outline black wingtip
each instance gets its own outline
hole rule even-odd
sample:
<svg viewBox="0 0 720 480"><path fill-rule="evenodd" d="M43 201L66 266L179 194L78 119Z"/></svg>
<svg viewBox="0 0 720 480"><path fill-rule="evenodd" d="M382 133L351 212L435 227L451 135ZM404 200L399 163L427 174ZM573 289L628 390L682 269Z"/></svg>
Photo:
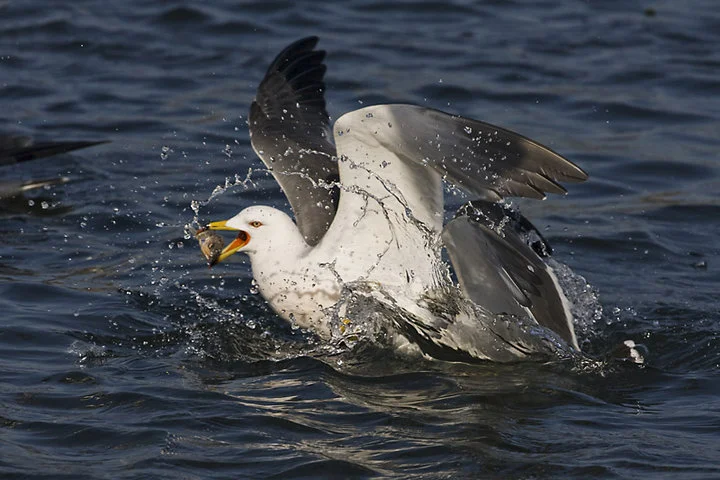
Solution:
<svg viewBox="0 0 720 480"><path fill-rule="evenodd" d="M553 250L550 244L538 229L518 210L507 204L498 202L476 199L465 204L455 213L454 218L465 216L476 222L484 225L496 232L501 232L503 237L509 234L515 234L523 238L529 247L541 258L547 258L553 254Z"/></svg>
<svg viewBox="0 0 720 480"><path fill-rule="evenodd" d="M315 35L295 41L280 52L270 65L265 76L260 84L250 112L250 125L262 130L261 124L268 120L287 123L294 123L325 128L329 121L324 96L325 87L324 78L326 67L324 63L325 51L315 49L319 39ZM251 127L251 136L255 137L255 133Z"/></svg>
<svg viewBox="0 0 720 480"><path fill-rule="evenodd" d="M570 177L565 181L572 182L583 182L589 179L589 175L585 170L578 166L573 163L572 162L572 166L576 168L574 177Z"/></svg>
<svg viewBox="0 0 720 480"><path fill-rule="evenodd" d="M308 53L313 51L319 41L319 37L315 36L310 36L298 40L289 45L278 54L268 68L267 73L268 75L275 71L281 71L291 62L304 53Z"/></svg>

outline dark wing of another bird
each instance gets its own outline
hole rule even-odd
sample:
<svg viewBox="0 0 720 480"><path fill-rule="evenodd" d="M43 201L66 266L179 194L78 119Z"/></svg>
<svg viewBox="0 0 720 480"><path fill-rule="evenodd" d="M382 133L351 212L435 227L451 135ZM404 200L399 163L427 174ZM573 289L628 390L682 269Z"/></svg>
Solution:
<svg viewBox="0 0 720 480"><path fill-rule="evenodd" d="M107 143L107 141L78 141L44 142L35 143L30 137L16 135L0 134L0 166L13 164L46 157L96 145ZM63 184L69 180L65 177L35 179L30 181L14 180L0 180L0 199L11 198L17 196L26 191L51 185Z"/></svg>
<svg viewBox="0 0 720 480"><path fill-rule="evenodd" d="M5 165L23 162L46 157L96 145L107 143L107 141L73 141L51 142L42 142L36 143L30 138L26 136L4 135L0 135L0 165Z"/></svg>

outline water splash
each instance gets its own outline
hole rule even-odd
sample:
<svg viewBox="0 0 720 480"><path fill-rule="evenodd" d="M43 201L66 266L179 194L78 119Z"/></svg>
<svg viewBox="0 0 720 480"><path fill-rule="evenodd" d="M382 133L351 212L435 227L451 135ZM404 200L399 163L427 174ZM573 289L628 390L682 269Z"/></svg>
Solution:
<svg viewBox="0 0 720 480"><path fill-rule="evenodd" d="M332 317L333 347L351 349L368 342L383 346L406 355L455 362L476 362L482 360L503 362L542 358L549 359L566 359L576 357L577 353L555 333L538 325L530 319L507 315L495 315L466 299L458 289L453 287L429 293L424 300L414 307L403 302L403 297L386 288L364 282L345 283L340 301L328 312Z"/></svg>
<svg viewBox="0 0 720 480"><path fill-rule="evenodd" d="M257 186L253 180L253 176L259 173L270 173L270 170L262 168L258 169L250 167L244 177L237 174L232 177L226 177L224 185L217 185L205 200L192 199L190 206L194 214L193 218L183 226L185 240L193 238L197 230L205 225L200 221L200 210L211 203L219 197L236 188L241 187L245 190L255 189Z"/></svg>
<svg viewBox="0 0 720 480"><path fill-rule="evenodd" d="M348 167L362 169L380 185L387 195L380 196L353 185L313 178L301 171L275 172L284 175L297 175L308 181L314 188L337 189L347 194L360 195L368 205L371 201L384 215L392 234L385 251L379 254L377 262L369 267L366 276L373 272L393 242L399 245L401 237L396 230L399 226L413 230L413 235L425 239L427 249L436 252L433 283L434 287L420 305L404 305L402 292L394 292L363 281L345 283L331 262L321 266L332 271L342 289L341 300L327 312L332 324L332 342L321 344L309 340L301 354L334 355L351 350L366 342L383 345L415 355L422 354L421 346L432 351L434 357L460 361L483 359L507 362L540 354L560 358L572 357L572 350L555 333L540 327L530 319L504 315L493 315L463 297L453 280L449 265L441 257L442 242L439 235L413 215L403 194L394 183L383 178L362 164L353 163ZM595 323L602 313L596 293L585 280L560 263L551 261L572 305L580 338L587 338L594 329ZM233 188L241 187L247 190L256 187L251 177L260 171L266 174L271 170L250 168L245 176L227 177L224 185L218 185L204 201L194 200L190 203L195 218L185 226L185 238L189 239L198 227L201 209ZM234 311L229 311L211 299L187 286L183 286L198 307L212 313L217 318L227 318L254 331L258 326L256 319L249 319ZM509 218L500 221L496 228L498 235L502 233ZM290 322L292 331L315 338L309 334ZM257 287L253 282L249 292L256 293ZM346 158L332 158L336 161L351 161ZM398 209L396 205L405 205L406 209ZM323 153L309 150L303 153ZM470 352L469 356L457 352Z"/></svg>
<svg viewBox="0 0 720 480"><path fill-rule="evenodd" d="M574 272L566 265L550 257L548 264L553 270L564 293L570 304L570 308L575 324L575 332L581 347L593 340L600 330L598 327L603 317L603 309L600 303L598 291L582 276Z"/></svg>

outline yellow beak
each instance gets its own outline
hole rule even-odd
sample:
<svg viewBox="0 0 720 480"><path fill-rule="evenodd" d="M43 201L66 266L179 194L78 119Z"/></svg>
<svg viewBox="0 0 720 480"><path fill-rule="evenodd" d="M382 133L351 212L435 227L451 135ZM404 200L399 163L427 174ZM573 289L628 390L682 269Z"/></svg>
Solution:
<svg viewBox="0 0 720 480"><path fill-rule="evenodd" d="M245 246L250 240L250 236L247 232L231 227L227 226L227 221L219 221L215 222L211 222L206 227L211 230L238 231L237 237L229 244L225 247L217 258L214 263L218 263L223 261Z"/></svg>
<svg viewBox="0 0 720 480"><path fill-rule="evenodd" d="M215 221L217 222L212 222L207 225L206 228L213 230L235 231L237 231L237 229L230 227L227 226L227 221Z"/></svg>

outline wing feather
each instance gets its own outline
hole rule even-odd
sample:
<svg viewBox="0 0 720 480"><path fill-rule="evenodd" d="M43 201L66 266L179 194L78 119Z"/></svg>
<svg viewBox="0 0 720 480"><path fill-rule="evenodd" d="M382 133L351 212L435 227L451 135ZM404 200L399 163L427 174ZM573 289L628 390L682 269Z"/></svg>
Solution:
<svg viewBox="0 0 720 480"><path fill-rule="evenodd" d="M542 326L551 329L572 346L578 348L568 302L551 267L542 259L550 254L550 246L527 219L503 204L475 200L461 209L456 217L446 225L442 236L462 289L471 300L496 314L530 315Z"/></svg>
<svg viewBox="0 0 720 480"><path fill-rule="evenodd" d="M307 243L312 246L318 243L333 221L337 207L339 192L335 184L339 178L334 146L330 138L329 120L324 98L325 51L314 50L318 37L309 37L295 42L280 53L272 63L260 85L250 111L249 124L252 147L270 170L285 194L294 212L297 224Z"/></svg>
<svg viewBox="0 0 720 480"><path fill-rule="evenodd" d="M515 132L482 122L415 105L395 104L366 107L360 111L374 122L375 139L389 150L405 159L430 166L442 174L445 179L483 198L497 200L506 196L516 196L543 199L546 193L565 193L565 189L556 182L579 182L587 179L587 174L573 163L546 147Z"/></svg>

